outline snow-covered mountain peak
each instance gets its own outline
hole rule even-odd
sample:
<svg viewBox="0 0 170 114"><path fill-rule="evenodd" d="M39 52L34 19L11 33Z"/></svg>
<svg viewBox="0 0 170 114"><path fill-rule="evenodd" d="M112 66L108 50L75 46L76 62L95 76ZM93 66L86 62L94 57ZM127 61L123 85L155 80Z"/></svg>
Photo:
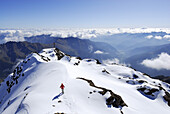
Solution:
<svg viewBox="0 0 170 114"><path fill-rule="evenodd" d="M105 64L101 64L98 60L90 59L83 59L83 60L79 57L72 57L62 52L57 49L51 48L49 49L44 49L39 53L33 53L26 57L6 79L1 83L0 90L0 113L5 114L41 114L39 113L46 114L64 113L69 114L84 114L88 113L93 114L138 114L157 114L162 113L166 114L170 113L170 85L166 83L162 82L158 80L152 79L142 73L128 67L123 66L114 64L110 65ZM64 94L61 93L60 84L63 83L65 87Z"/></svg>

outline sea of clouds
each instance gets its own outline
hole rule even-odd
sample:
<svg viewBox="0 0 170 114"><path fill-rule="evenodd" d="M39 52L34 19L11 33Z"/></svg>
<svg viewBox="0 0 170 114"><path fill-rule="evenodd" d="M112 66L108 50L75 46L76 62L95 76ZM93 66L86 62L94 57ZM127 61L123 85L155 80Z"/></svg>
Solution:
<svg viewBox="0 0 170 114"><path fill-rule="evenodd" d="M58 37L63 37L61 38L70 37L77 37L85 39L101 37L101 36L105 36L109 35L125 33L133 33L131 34L138 33L144 33L161 32L165 32L168 34L170 34L170 28L101 28L85 29L79 28L81 29L76 28L76 29L40 29L0 29L0 44L5 43L9 41L23 41L25 40L24 37L37 36L35 35L50 34L51 36ZM160 39L167 38L165 39L170 39L170 35L158 36L148 35L146 38L152 39L150 38Z"/></svg>

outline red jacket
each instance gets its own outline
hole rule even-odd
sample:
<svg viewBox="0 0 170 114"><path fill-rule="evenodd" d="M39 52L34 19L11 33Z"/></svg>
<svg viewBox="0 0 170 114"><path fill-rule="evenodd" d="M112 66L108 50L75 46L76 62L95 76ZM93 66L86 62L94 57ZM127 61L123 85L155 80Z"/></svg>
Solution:
<svg viewBox="0 0 170 114"><path fill-rule="evenodd" d="M64 89L65 85L64 87L63 82L60 87L62 89Z"/></svg>

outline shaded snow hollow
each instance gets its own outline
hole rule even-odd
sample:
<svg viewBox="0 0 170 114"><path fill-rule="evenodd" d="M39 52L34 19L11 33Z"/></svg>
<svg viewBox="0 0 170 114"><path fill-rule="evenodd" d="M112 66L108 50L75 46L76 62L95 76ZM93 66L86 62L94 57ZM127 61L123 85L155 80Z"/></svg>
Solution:
<svg viewBox="0 0 170 114"><path fill-rule="evenodd" d="M170 114L170 103L169 99L170 85L155 79L152 79L142 73L127 67L119 65L105 65L96 60L90 59L82 59L78 57L71 57L65 54L57 49L45 49L38 53L33 53L27 57L24 61L19 64L13 72L1 83L0 90L0 114L53 114L57 113L74 114L142 114ZM60 86L62 82L65 85L64 94L61 94Z"/></svg>

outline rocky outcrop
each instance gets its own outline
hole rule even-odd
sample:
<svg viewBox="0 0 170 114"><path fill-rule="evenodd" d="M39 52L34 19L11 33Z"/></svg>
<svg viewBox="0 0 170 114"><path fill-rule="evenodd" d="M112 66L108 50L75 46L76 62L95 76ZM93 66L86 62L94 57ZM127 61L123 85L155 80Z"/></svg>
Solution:
<svg viewBox="0 0 170 114"><path fill-rule="evenodd" d="M101 63L98 59L94 59L96 60L96 64L101 64Z"/></svg>
<svg viewBox="0 0 170 114"><path fill-rule="evenodd" d="M102 72L105 73L110 74L106 69L103 69Z"/></svg>
<svg viewBox="0 0 170 114"><path fill-rule="evenodd" d="M168 106L170 106L170 93L166 92L165 91L165 95L162 97L168 102Z"/></svg>
<svg viewBox="0 0 170 114"><path fill-rule="evenodd" d="M7 87L7 92L10 93L11 89L13 86L13 85L18 84L18 80L20 76L24 76L24 73L22 73L22 67L24 66L21 65L19 66L18 66L14 69L13 74L10 78L10 80L8 80L7 79L6 84L8 88ZM23 63L24 63L24 62L23 61Z"/></svg>
<svg viewBox="0 0 170 114"><path fill-rule="evenodd" d="M63 53L57 48L55 48L54 53L55 51L57 58L58 56L58 60L59 60L64 57L64 53Z"/></svg>
<svg viewBox="0 0 170 114"><path fill-rule="evenodd" d="M98 89L99 89L103 90L98 92L103 95L105 95L108 91L110 93L110 97L106 99L106 105L111 105L116 108L121 108L125 106L127 106L128 108L128 106L123 100L120 95L115 94L112 90L107 89L103 87L96 86L93 82L94 81L83 78L79 78L81 77L77 78L78 79L84 80L88 82L90 86L94 87Z"/></svg>
<svg viewBox="0 0 170 114"><path fill-rule="evenodd" d="M153 100L157 98L157 96L160 92L160 90L156 88L152 88L149 86L148 86L144 85L146 86L141 86L137 88L138 91L145 96Z"/></svg>

